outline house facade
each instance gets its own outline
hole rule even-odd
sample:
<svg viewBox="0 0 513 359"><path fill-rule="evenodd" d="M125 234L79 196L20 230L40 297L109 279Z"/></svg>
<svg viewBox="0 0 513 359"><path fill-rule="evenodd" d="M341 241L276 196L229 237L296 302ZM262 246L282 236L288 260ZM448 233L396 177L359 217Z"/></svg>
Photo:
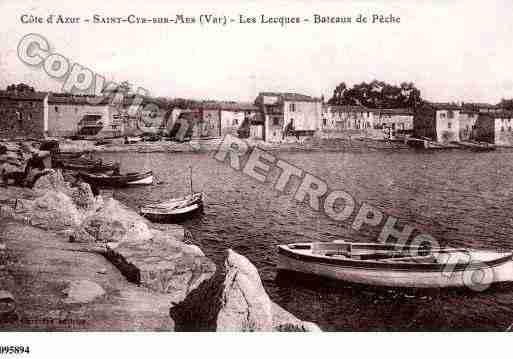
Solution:
<svg viewBox="0 0 513 359"><path fill-rule="evenodd" d="M338 132L346 130L352 130L371 129L374 125L374 115L371 110L362 106L336 105L323 104L321 118L321 130L328 132L335 131L333 132Z"/></svg>
<svg viewBox="0 0 513 359"><path fill-rule="evenodd" d="M460 141L460 123L459 119L461 109L459 105L448 103L425 103L420 106L418 106L414 117L413 126L413 133L415 137L422 138L428 138L434 141L444 143L455 141Z"/></svg>
<svg viewBox="0 0 513 359"><path fill-rule="evenodd" d="M32 88L18 87L11 88L9 85L9 90L5 91L0 91L0 138L8 138L27 137L40 138L44 137L48 127L47 119L48 103L48 96L46 93L34 91Z"/></svg>
<svg viewBox="0 0 513 359"><path fill-rule="evenodd" d="M462 108L459 117L459 125L460 131L459 133L460 141L466 141L474 139L474 132L477 119L478 119L479 113L473 110Z"/></svg>
<svg viewBox="0 0 513 359"><path fill-rule="evenodd" d="M240 130L244 128L249 130L251 123L256 117L258 111L258 107L251 103L233 102L219 102L212 105L205 105L205 110L212 110L213 108L219 111L220 125L220 134L222 137L228 134L238 135Z"/></svg>
<svg viewBox="0 0 513 359"><path fill-rule="evenodd" d="M270 142L280 142L284 140L286 136L293 134L296 136L313 136L316 131L320 129L320 124L322 108L322 103L321 99L305 95L294 93L261 92L255 100L255 104L261 113L264 124L263 133L264 140Z"/></svg>
<svg viewBox="0 0 513 359"><path fill-rule="evenodd" d="M502 110L499 106L485 103L462 103L461 108L459 119L460 125L460 140L465 141L475 139L475 126L478 118L480 114L492 114L502 112Z"/></svg>
<svg viewBox="0 0 513 359"><path fill-rule="evenodd" d="M484 113L480 113L475 123L474 136L476 140L490 143L498 145L510 146L513 145L513 112L509 111L500 111L502 112Z"/></svg>
<svg viewBox="0 0 513 359"><path fill-rule="evenodd" d="M413 110L406 108L399 108L397 109L376 109L372 110L374 117L374 128L379 129L390 129L394 132L399 133L408 133L413 131Z"/></svg>
<svg viewBox="0 0 513 359"><path fill-rule="evenodd" d="M51 137L67 137L75 135L105 137L112 137L121 135L123 129L121 121L116 121L112 118L113 114L107 98L67 94L58 94L50 93L48 96L48 125L47 134Z"/></svg>
<svg viewBox="0 0 513 359"><path fill-rule="evenodd" d="M230 134L237 135L242 127L246 127L249 133L250 122L257 116L258 109L254 104L231 102L202 102L183 108L176 107L168 112L164 127L170 129L174 123L179 122L181 118L186 118L191 128L191 138L218 138Z"/></svg>

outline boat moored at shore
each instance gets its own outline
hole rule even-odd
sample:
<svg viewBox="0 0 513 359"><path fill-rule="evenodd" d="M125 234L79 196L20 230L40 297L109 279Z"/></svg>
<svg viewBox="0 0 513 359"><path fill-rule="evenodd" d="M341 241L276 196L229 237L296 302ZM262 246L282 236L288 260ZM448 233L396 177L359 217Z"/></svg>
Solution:
<svg viewBox="0 0 513 359"><path fill-rule="evenodd" d="M342 281L376 286L422 288L467 287L486 289L491 283L513 281L513 268L512 253L500 253L488 250L475 250L459 248L450 248L433 250L417 247L404 247L398 248L393 245L384 244L340 242L328 242L298 243L278 246L279 260L278 269L316 275Z"/></svg>
<svg viewBox="0 0 513 359"><path fill-rule="evenodd" d="M101 174L97 174L82 172L80 173L80 177L86 182L99 186L116 187L122 187L132 185L151 185L154 180L153 171L147 171L145 172L140 172L128 173L116 175L112 175L103 173Z"/></svg>
<svg viewBox="0 0 513 359"><path fill-rule="evenodd" d="M174 198L167 201L152 205L148 205L141 208L140 214L151 221L168 223L181 221L186 219L203 209L203 193L198 192L179 198Z"/></svg>

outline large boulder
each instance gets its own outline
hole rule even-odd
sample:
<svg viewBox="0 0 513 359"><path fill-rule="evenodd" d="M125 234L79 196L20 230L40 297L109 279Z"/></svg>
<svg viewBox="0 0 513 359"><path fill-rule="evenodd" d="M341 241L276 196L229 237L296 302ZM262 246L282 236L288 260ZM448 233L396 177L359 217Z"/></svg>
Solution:
<svg viewBox="0 0 513 359"><path fill-rule="evenodd" d="M62 192L70 196L73 202L77 207L80 210L85 212L97 210L103 203L101 197L95 197L89 184L81 181L75 181L73 186L65 180L60 170L48 169L34 183L33 188L36 193L44 193L47 191L57 191Z"/></svg>
<svg viewBox="0 0 513 359"><path fill-rule="evenodd" d="M158 292L170 294L169 298L173 302L182 302L190 292L198 287L201 283L214 275L216 268L214 263L206 257L197 247L186 244L167 235L161 234L147 241L134 240L111 244L108 247L107 258L118 267L128 280L137 284Z"/></svg>
<svg viewBox="0 0 513 359"><path fill-rule="evenodd" d="M32 187L35 191L49 191L47 190L59 191L67 193L70 191L70 187L68 183L64 179L62 174L60 170L51 169L47 171L43 175L36 179Z"/></svg>
<svg viewBox="0 0 513 359"><path fill-rule="evenodd" d="M213 277L203 283L182 302L177 304L170 309L170 314L175 322L175 331L270 331L293 330L309 331L315 328L308 323L304 323L299 320L272 302L264 289L256 267L247 259L232 250L228 249L224 267L219 269Z"/></svg>
<svg viewBox="0 0 513 359"><path fill-rule="evenodd" d="M58 228L79 226L83 218L83 214L78 210L73 201L68 195L62 192L50 190L43 193L43 195L38 197L33 202L24 201L23 205L30 215L32 223L41 227L58 229Z"/></svg>
<svg viewBox="0 0 513 359"><path fill-rule="evenodd" d="M73 237L75 241L83 242L87 242L93 239L99 242L141 241L147 241L153 237L148 221L129 208L112 198L103 201L103 205L91 215L87 216L77 229Z"/></svg>
<svg viewBox="0 0 513 359"><path fill-rule="evenodd" d="M60 171L50 170L45 170L43 175L35 182L32 192L35 198L31 199L25 199L21 198L16 200L14 208L15 213L22 213L29 217L33 224L45 228L60 229L64 227L78 228L84 219L94 213L102 206L103 201L100 196L94 197L88 183L78 183L74 188L65 182Z"/></svg>

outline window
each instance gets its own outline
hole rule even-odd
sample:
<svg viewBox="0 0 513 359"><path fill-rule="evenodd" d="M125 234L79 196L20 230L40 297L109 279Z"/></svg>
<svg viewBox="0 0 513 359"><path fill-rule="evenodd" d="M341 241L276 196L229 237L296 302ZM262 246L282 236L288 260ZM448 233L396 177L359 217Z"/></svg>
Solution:
<svg viewBox="0 0 513 359"><path fill-rule="evenodd" d="M447 124L448 129L451 129L452 125L451 121L450 123L449 121Z"/></svg>
<svg viewBox="0 0 513 359"><path fill-rule="evenodd" d="M233 125L238 125L238 120L239 119L235 118L233 120Z"/></svg>
<svg viewBox="0 0 513 359"><path fill-rule="evenodd" d="M446 114L442 112L441 114L440 112L440 117L441 119L445 119L446 118Z"/></svg>
<svg viewBox="0 0 513 359"><path fill-rule="evenodd" d="M291 112L295 112L295 110L296 108L294 103L290 103L289 106L289 111Z"/></svg>
<svg viewBox="0 0 513 359"><path fill-rule="evenodd" d="M327 121L326 118L323 118L323 126L326 126L327 125Z"/></svg>
<svg viewBox="0 0 513 359"><path fill-rule="evenodd" d="M447 115L449 119L450 119L454 118L454 114L453 110L448 110Z"/></svg>
<svg viewBox="0 0 513 359"><path fill-rule="evenodd" d="M273 120L273 125L275 126L279 126L280 122L278 117L274 117Z"/></svg>
<svg viewBox="0 0 513 359"><path fill-rule="evenodd" d="M58 106L55 106L54 109L57 114L59 111L59 110Z"/></svg>

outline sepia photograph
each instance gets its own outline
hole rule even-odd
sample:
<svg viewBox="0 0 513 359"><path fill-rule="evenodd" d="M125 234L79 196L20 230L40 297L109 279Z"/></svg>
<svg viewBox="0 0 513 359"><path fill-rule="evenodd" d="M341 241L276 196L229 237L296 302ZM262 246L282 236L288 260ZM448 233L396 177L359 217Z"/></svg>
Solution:
<svg viewBox="0 0 513 359"><path fill-rule="evenodd" d="M508 332L513 330L513 89L512 2L432 1L215 1L91 1L75 3L57 0L0 0L0 329L6 340L0 339L0 355L37 354L22 333L140 333L229 332L235 342L242 332L295 333L291 338L329 337L324 332L432 332ZM164 336L169 344L178 339L176 334ZM353 345L365 346L373 336Z"/></svg>

